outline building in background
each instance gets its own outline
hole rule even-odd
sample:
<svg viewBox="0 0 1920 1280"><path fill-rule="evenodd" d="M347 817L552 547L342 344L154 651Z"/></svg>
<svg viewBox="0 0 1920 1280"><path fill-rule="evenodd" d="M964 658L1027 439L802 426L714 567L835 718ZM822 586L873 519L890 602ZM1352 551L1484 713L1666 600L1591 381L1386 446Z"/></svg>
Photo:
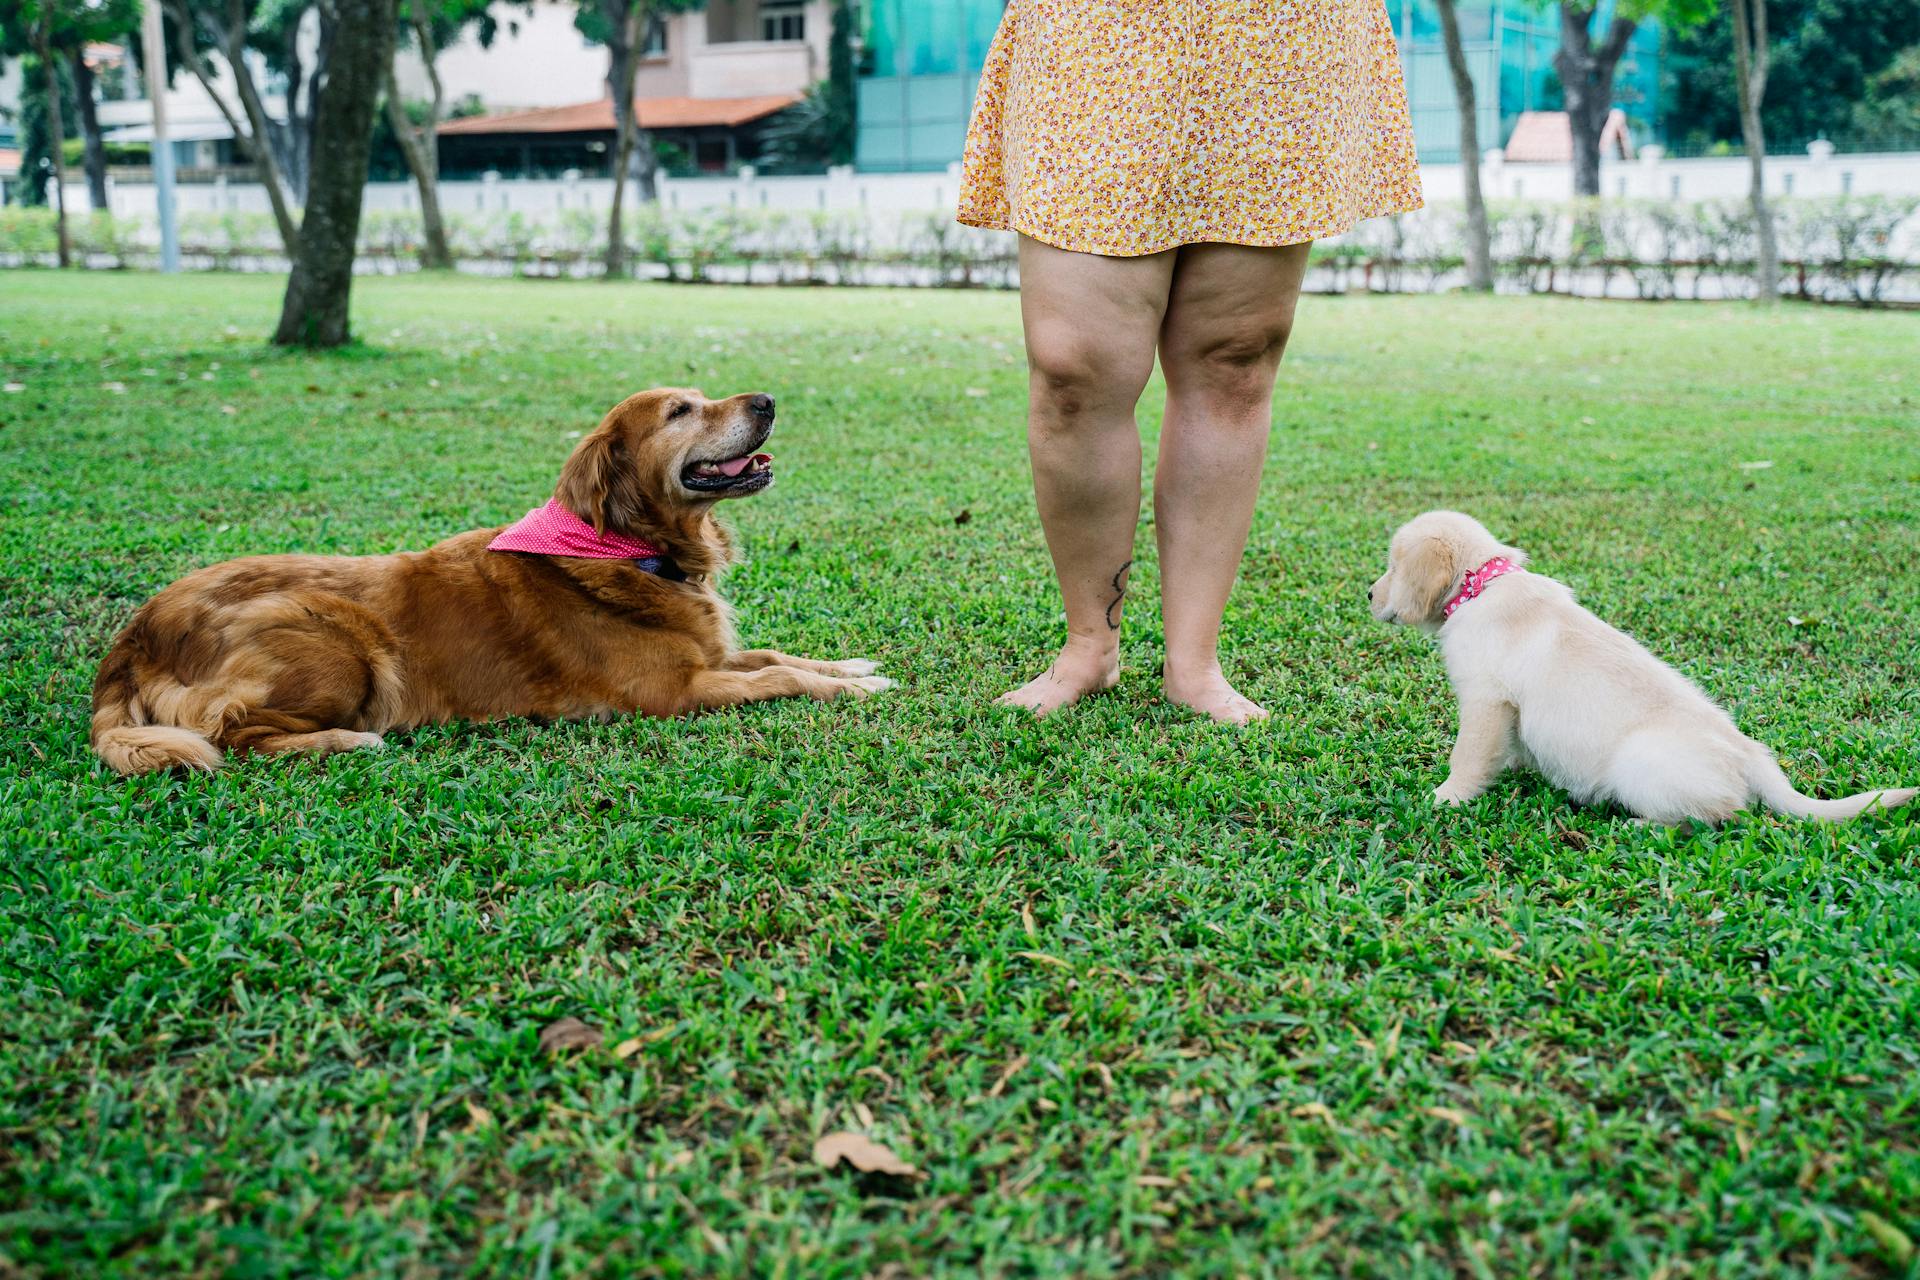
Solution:
<svg viewBox="0 0 1920 1280"><path fill-rule="evenodd" d="M1003 0L867 0L867 71L859 85L859 168L875 172L939 170L960 159L975 86L1004 6ZM1476 85L1480 136L1486 147L1503 146L1525 113L1558 111L1561 98L1552 60L1559 41L1556 11L1521 0L1463 0L1458 9L1464 49ZM1434 0L1388 0L1408 87L1417 145L1423 162L1458 160L1458 116ZM1649 141L1659 118L1659 31L1645 22L1636 33L1616 77L1615 102L1624 112L1630 136ZM1612 5L1606 4L1594 21L1597 30L1606 27Z"/></svg>
<svg viewBox="0 0 1920 1280"><path fill-rule="evenodd" d="M1558 48L1558 11L1553 5L1532 5L1523 0L1463 0L1457 7L1463 47L1475 85L1478 132L1483 148L1505 147L1525 114L1559 113L1562 100L1553 58ZM1436 6L1432 0L1388 0L1408 89L1417 146L1421 161L1439 163L1459 161L1459 119ZM1659 77L1660 31L1655 24L1644 22L1638 26L1615 76L1614 104L1625 118L1625 147L1654 140L1659 119ZM1612 3L1605 3L1592 22L1598 32L1610 23Z"/></svg>
<svg viewBox="0 0 1920 1280"><path fill-rule="evenodd" d="M221 180L253 181L257 172L222 111L195 76L183 69L176 71L164 95L177 180L188 183ZM102 46L95 64L99 89L98 115L108 147L150 148L153 140L152 109L144 84L124 46ZM284 123L288 118L284 76L271 70L258 51L247 52L250 73L261 90L261 109L272 122ZM235 77L222 59L210 59L213 83L223 99L237 111L241 101ZM109 169L117 177L147 174L149 161L143 156L137 164ZM317 55L317 22L303 36L302 56L310 59Z"/></svg>
<svg viewBox="0 0 1920 1280"><path fill-rule="evenodd" d="M866 30L865 71L858 85L857 167L870 173L942 170L961 157L975 87L1004 7L1003 0L866 0L864 7Z"/></svg>
<svg viewBox="0 0 1920 1280"><path fill-rule="evenodd" d="M830 0L711 0L703 10L669 16L655 24L635 83L639 118L674 169L724 173L757 154L759 130L771 116L798 102L810 86L826 77L831 10ZM606 92L607 51L585 40L574 26L575 5L538 0L531 5L496 4L498 32L488 47L470 34L441 54L436 64L449 103L478 101L487 113L446 122L440 130L442 171L450 177L495 170L507 176L550 176L574 169L599 176L608 170L614 128L612 106ZM424 69L410 52L398 68L404 96L429 97Z"/></svg>

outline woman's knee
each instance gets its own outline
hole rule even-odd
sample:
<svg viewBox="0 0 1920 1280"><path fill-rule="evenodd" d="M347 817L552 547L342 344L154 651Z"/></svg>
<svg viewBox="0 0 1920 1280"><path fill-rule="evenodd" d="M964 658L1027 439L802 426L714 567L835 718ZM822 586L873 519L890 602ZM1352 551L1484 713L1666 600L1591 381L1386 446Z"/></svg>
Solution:
<svg viewBox="0 0 1920 1280"><path fill-rule="evenodd" d="M1151 370L1152 352L1142 356L1103 345L1092 335L1077 333L1057 335L1033 335L1029 341L1030 398L1035 412L1062 423L1077 421L1110 410L1130 411L1144 389Z"/></svg>
<svg viewBox="0 0 1920 1280"><path fill-rule="evenodd" d="M1225 327L1201 340L1161 354L1169 385L1177 393L1189 391L1233 401L1252 403L1264 402L1271 393L1278 366L1290 335L1291 319L1274 318Z"/></svg>

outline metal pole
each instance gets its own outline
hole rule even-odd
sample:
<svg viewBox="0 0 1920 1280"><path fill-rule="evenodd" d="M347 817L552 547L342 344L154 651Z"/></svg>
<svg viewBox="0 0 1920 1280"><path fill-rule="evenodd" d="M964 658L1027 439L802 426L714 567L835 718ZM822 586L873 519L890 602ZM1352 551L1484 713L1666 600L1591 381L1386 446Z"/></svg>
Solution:
<svg viewBox="0 0 1920 1280"><path fill-rule="evenodd" d="M152 113L151 153L161 245L161 271L169 273L180 271L180 254L175 210L174 165L166 119L165 96L167 76L160 0L146 0L143 15L143 55L147 93Z"/></svg>

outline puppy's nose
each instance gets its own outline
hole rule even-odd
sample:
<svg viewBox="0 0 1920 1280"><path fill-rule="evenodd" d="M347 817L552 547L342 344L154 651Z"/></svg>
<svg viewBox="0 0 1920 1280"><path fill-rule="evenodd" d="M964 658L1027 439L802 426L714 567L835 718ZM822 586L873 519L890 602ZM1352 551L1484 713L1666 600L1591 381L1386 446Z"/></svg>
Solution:
<svg viewBox="0 0 1920 1280"><path fill-rule="evenodd" d="M749 408L757 417L770 418L774 416L775 408L775 400L769 395L761 393L753 395L749 402Z"/></svg>

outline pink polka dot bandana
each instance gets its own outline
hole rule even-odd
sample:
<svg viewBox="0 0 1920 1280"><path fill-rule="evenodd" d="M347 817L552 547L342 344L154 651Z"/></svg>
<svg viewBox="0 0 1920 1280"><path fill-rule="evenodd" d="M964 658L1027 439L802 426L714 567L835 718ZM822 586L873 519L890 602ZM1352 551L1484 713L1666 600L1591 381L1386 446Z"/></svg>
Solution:
<svg viewBox="0 0 1920 1280"><path fill-rule="evenodd" d="M534 510L501 532L488 546L489 551L513 551L547 555L600 559L644 559L664 557L666 552L644 541L612 532L601 534L555 499Z"/></svg>
<svg viewBox="0 0 1920 1280"><path fill-rule="evenodd" d="M1500 577L1520 570L1520 566L1503 557L1495 557L1467 575L1460 590L1444 607L1443 616L1449 619L1457 609L1479 596L1490 582Z"/></svg>

